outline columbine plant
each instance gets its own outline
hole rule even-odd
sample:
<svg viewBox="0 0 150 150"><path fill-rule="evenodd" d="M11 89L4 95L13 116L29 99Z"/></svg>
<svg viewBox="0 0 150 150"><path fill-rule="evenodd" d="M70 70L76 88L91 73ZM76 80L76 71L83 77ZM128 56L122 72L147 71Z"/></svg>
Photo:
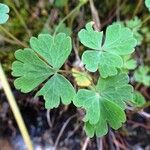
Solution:
<svg viewBox="0 0 150 150"><path fill-rule="evenodd" d="M120 128L126 120L125 109L127 104L133 103L138 106L144 105L144 100L141 94L134 92L133 88L129 83L129 78L127 74L128 70L136 67L135 61L131 59L131 55L134 51L137 44L137 33L139 28L133 31L131 24L137 24L138 21L135 17L135 20L126 24L129 28L119 23L115 23L107 27L106 32L105 33L96 31L93 28L93 22L87 23L85 29L82 29L78 34L80 41L87 49L82 56L82 61L86 69L90 72L99 72L99 77L96 83L93 82L91 76L86 72L81 72L72 68L72 74L80 87L77 93L73 86L67 78L63 76L63 72L67 73L69 71L61 70L60 69L63 65L71 53L72 47L71 38L64 33L54 34L53 36L48 34L40 34L37 38L33 36L30 40L30 48L20 49L15 52L16 61L12 65L12 75L16 78L14 82L15 87L25 93L27 93L33 90L43 83L43 87L37 92L36 96L43 96L45 103L45 108L50 109L57 108L60 104L60 102L67 105L73 102L76 107L80 107L84 109L86 113L83 120L85 124L84 128L88 136L92 137L96 134L97 138L107 134L109 127L116 129ZM135 74L136 81L146 84L149 79L146 75L149 70L140 68ZM0 24L5 23L8 17L9 8L1 3L0 5ZM145 4L149 9L150 5L150 0L146 0ZM144 70L144 74L139 72ZM80 4L77 9L81 7Z"/></svg>
<svg viewBox="0 0 150 150"><path fill-rule="evenodd" d="M91 23L87 23L86 28L81 30L78 35L80 40L82 44L89 48L83 53L82 58L83 63L88 71L93 72L99 71L100 75L97 81L96 86L94 83L89 85L86 89L80 89L76 92L72 84L61 74L66 71L60 70L63 65L71 52L72 48L71 38L62 33L52 36L48 34L40 34L37 39L35 36L30 39L30 48L26 48L23 50L18 50L14 53L17 60L13 63L12 68L12 75L18 78L14 82L15 87L25 93L32 91L42 83L46 81L42 88L37 92L36 96L43 96L45 101L45 108L50 109L57 108L60 104L60 100L64 105L70 104L73 100L74 106L83 108L86 112L84 119L85 125L85 131L89 137L93 137L95 133L99 137L107 134L108 130L108 126L112 127L113 129L117 129L121 127L122 123L126 122L126 116L124 111L126 107L126 103L133 99L133 87L127 83L130 81L128 75L122 72L122 71L125 66L123 57L130 54L134 52L134 48L136 45L136 41L131 30L129 28L121 26L120 24L114 24L107 27L106 33L94 31L93 27L93 22L89 22ZM73 74L79 74L77 72Z"/></svg>

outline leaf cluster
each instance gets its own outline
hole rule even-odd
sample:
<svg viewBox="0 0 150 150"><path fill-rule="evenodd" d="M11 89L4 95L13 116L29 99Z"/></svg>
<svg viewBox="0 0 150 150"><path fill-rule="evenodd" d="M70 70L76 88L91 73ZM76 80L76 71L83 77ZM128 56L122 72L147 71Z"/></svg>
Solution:
<svg viewBox="0 0 150 150"><path fill-rule="evenodd" d="M45 106L47 109L51 109L56 107L60 104L60 100L61 100L63 104L69 104L73 98L75 94L75 91L73 87L69 81L64 77L58 73L60 69L68 57L72 49L71 38L63 33L59 33L61 34L58 34L54 37L48 34L41 34L37 37L39 38L32 37L30 40L30 44L31 48L25 48L24 50L20 50L16 51L15 56L17 60L12 65L12 71L13 69L12 75L16 77L18 77L17 78L14 83L15 87L25 93L32 91L34 89L42 83L49 78L49 79L36 95L37 96L43 96L46 102L45 101Z"/></svg>
<svg viewBox="0 0 150 150"><path fill-rule="evenodd" d="M134 75L135 81L146 86L150 86L150 67L148 66L141 66L135 71Z"/></svg>
<svg viewBox="0 0 150 150"><path fill-rule="evenodd" d="M133 68L132 61L130 63L130 56L126 60L127 63L125 67L124 57L134 52L134 48L136 45L136 41L131 30L118 24L114 24L107 27L106 33L95 31L93 28L93 23L91 22L86 24L86 28L81 30L78 35L81 43L89 48L82 54L82 60L85 65L85 67L88 71L93 72L99 71L100 76L96 85L93 85L91 77L86 73L78 71L74 69L72 70L72 74L80 87L83 87L76 92L71 83L60 73L60 69L63 65L71 52L72 48L71 38L64 33L60 33L54 36L47 34L40 34L37 39L35 36L30 39L30 48L20 49L15 52L16 61L12 65L12 75L18 78L14 82L15 87L25 93L27 93L33 90L43 83L42 88L37 92L36 96L43 96L45 101L45 106L48 110L59 106L61 101L65 105L71 103L72 100L75 106L83 108L86 112L84 119L86 132L89 137L93 137L94 135L101 136L107 134L109 126L117 130L126 120L126 116L124 111L126 107L126 102L133 99L133 87L127 83L130 81L128 75L122 72L122 68Z"/></svg>

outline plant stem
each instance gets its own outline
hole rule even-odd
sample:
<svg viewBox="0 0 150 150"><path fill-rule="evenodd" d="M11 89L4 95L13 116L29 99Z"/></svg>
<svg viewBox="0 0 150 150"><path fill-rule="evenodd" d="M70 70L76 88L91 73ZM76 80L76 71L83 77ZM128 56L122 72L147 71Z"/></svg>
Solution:
<svg viewBox="0 0 150 150"><path fill-rule="evenodd" d="M65 21L70 17L77 11L82 7L80 6L82 6L88 2L88 0L84 1L86 2L80 2L69 14L62 19L56 28L54 33L53 36L55 37L56 34L58 30Z"/></svg>
<svg viewBox="0 0 150 150"><path fill-rule="evenodd" d="M8 82L5 74L1 65L1 62L0 65L0 78L2 85L3 88L7 98L12 111L14 115L14 116L19 128L24 140L24 141L26 144L28 150L33 150L33 146L29 135L26 127L20 112L19 107L18 107L13 94L11 90L10 86Z"/></svg>
<svg viewBox="0 0 150 150"><path fill-rule="evenodd" d="M13 35L8 31L1 25L0 24L0 29L6 34L10 37L15 41L19 44L17 45L20 45L24 47L28 47L27 46L26 44L22 42L18 39L15 37L13 36L15 35Z"/></svg>
<svg viewBox="0 0 150 150"><path fill-rule="evenodd" d="M133 17L136 16L136 15L138 12L142 4L143 0L139 0L137 5L134 11L133 16Z"/></svg>
<svg viewBox="0 0 150 150"><path fill-rule="evenodd" d="M149 19L150 21L150 15L149 15L142 21L142 25L145 24Z"/></svg>

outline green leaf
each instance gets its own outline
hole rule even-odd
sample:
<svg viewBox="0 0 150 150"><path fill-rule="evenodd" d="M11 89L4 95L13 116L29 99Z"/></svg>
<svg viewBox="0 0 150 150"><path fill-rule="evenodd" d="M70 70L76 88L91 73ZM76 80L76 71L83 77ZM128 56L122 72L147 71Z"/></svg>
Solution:
<svg viewBox="0 0 150 150"><path fill-rule="evenodd" d="M137 41L137 45L140 45L143 39L143 36L140 32L142 24L142 22L136 15L133 19L125 21L125 25L132 30L134 36Z"/></svg>
<svg viewBox="0 0 150 150"><path fill-rule="evenodd" d="M145 4L146 6L149 10L150 12L150 0L145 0Z"/></svg>
<svg viewBox="0 0 150 150"><path fill-rule="evenodd" d="M70 36L72 32L70 28L65 25L67 24L62 23L60 27L58 28L57 33L64 33L68 36ZM57 27L58 26L55 26L55 30Z"/></svg>
<svg viewBox="0 0 150 150"><path fill-rule="evenodd" d="M102 42L103 32L94 31L92 26L94 23L95 22L90 22L86 24L86 31L85 29L81 29L81 30L78 35L80 39L80 42L87 47L91 48L92 49L100 49L101 47Z"/></svg>
<svg viewBox="0 0 150 150"><path fill-rule="evenodd" d="M141 19L139 19L136 15L133 19L125 21L126 26L132 30L134 31L138 31L142 25L142 23Z"/></svg>
<svg viewBox="0 0 150 150"><path fill-rule="evenodd" d="M148 43L150 42L150 30L149 26L145 26L143 27L142 27L141 31L144 36L144 41Z"/></svg>
<svg viewBox="0 0 150 150"><path fill-rule="evenodd" d="M133 87L132 86L128 84L129 80L129 77L125 74L123 73L121 74L107 78L100 78L98 81L97 85L97 89L101 95L107 99L111 100L117 104L124 109L125 109L126 106L125 103L126 102L132 99L133 99L133 93L132 95L133 89Z"/></svg>
<svg viewBox="0 0 150 150"><path fill-rule="evenodd" d="M30 42L31 48L35 51L47 61L53 68L57 70L58 69L63 65L65 61L68 57L71 52L72 46L71 42L71 38L65 34L63 33L59 33L54 37L48 34L41 34L37 37L39 38L33 37L31 38Z"/></svg>
<svg viewBox="0 0 150 150"><path fill-rule="evenodd" d="M130 54L135 51L134 47L136 46L136 41L133 36L133 34L130 29L126 27L122 27L122 26L118 24L119 25L115 24L117 25L111 25L107 27L106 32L106 36L104 44L102 48L105 50L103 51L111 52L117 55L125 55Z"/></svg>
<svg viewBox="0 0 150 150"><path fill-rule="evenodd" d="M63 76L59 74L56 74L50 78L44 86L36 95L37 96L41 96L41 94L44 98L46 102L45 105L45 107L48 109L52 108L56 108L58 107L60 103L60 98L62 102L62 103L66 105L71 103L71 101L74 97L75 93L75 91L70 82L63 77Z"/></svg>
<svg viewBox="0 0 150 150"><path fill-rule="evenodd" d="M66 5L68 2L68 0L55 0L54 3L56 7L62 7L66 6Z"/></svg>
<svg viewBox="0 0 150 150"><path fill-rule="evenodd" d="M47 78L53 74L54 74L54 72L51 67L47 65L44 61L41 60L38 56L32 49L27 48L23 50L20 50L16 51L15 56L17 60L12 65L13 72L12 73L13 76L18 77L15 81L14 84L16 88L21 90L21 91L25 93L29 92L39 85L41 83L47 79Z"/></svg>
<svg viewBox="0 0 150 150"><path fill-rule="evenodd" d="M12 68L13 72L12 73L13 76L17 77L17 78L14 82L15 87L25 93L32 91L33 89L37 87L42 83L49 78L50 78L43 87L37 94L38 95L43 95L44 98L46 102L45 106L47 107L45 108L53 108L58 106L61 98L61 100L63 104L69 104L73 98L75 93L75 91L70 82L62 76L58 74L57 73L60 67L63 65L70 53L72 48L71 41L70 37L69 37L64 34L61 33L53 37L50 35L46 34L42 34L37 37L39 38L32 37L30 41L31 48L25 48L24 50L20 50L16 51L15 56L17 60L13 63Z"/></svg>
<svg viewBox="0 0 150 150"><path fill-rule="evenodd" d="M92 124L96 124L98 121L100 116L100 112L99 109L100 111L99 101L100 97L98 93L97 95L94 91L92 91L84 89L80 89L82 90L79 90L76 97L74 101L75 106L80 107L84 107L86 110L86 115L84 119L85 122L89 121Z"/></svg>
<svg viewBox="0 0 150 150"><path fill-rule="evenodd" d="M136 81L145 85L146 86L150 86L150 74L149 76L150 71L150 67L146 66L141 66L135 71L134 75L135 81Z"/></svg>
<svg viewBox="0 0 150 150"><path fill-rule="evenodd" d="M123 64L122 71L127 72L127 74L129 70L134 70L136 68L137 64L136 60L132 59L130 55L127 55L123 57Z"/></svg>
<svg viewBox="0 0 150 150"><path fill-rule="evenodd" d="M102 41L103 37L103 32L100 32L94 31L92 27L93 23L92 24L91 22L86 25L86 29L82 29L79 33L78 35L82 44L91 49L86 51L85 51L82 56L82 60L85 65L86 69L92 72L94 72L98 69L102 77L106 78L106 77L115 75L118 73L118 69L122 67L123 65L123 61L121 56L131 54L134 50L135 45L136 47L136 41L132 33L129 28L123 27L119 24L114 24L107 27L106 32L104 43L104 45Z"/></svg>
<svg viewBox="0 0 150 150"><path fill-rule="evenodd" d="M75 105L75 106L83 108L86 110L86 114L84 119L85 123L85 128L87 135L91 137L95 135L94 134L95 132L97 136L101 136L105 135L108 131L108 125L114 129L117 129L121 127L122 123L124 123L126 119L124 111L125 107L126 107L125 102L129 101L129 100L133 99L133 93L132 95L133 90L132 86L128 85L129 80L128 76L125 74L120 74L118 75L106 78L100 78L98 82L96 87L96 91L94 91L83 89L79 90L76 95L73 101Z"/></svg>
<svg viewBox="0 0 150 150"><path fill-rule="evenodd" d="M0 24L3 24L8 20L9 16L7 13L9 13L9 7L7 5L0 3Z"/></svg>
<svg viewBox="0 0 150 150"><path fill-rule="evenodd" d="M142 107L145 103L146 101L144 97L140 92L136 91L135 90L133 98L131 102L132 102L133 106L138 107Z"/></svg>
<svg viewBox="0 0 150 150"><path fill-rule="evenodd" d="M88 122L85 123L85 129L86 133L89 137L93 137L95 132L97 137L101 137L107 134L108 130L108 125L114 129L116 130L122 126L122 122L123 124L126 120L126 116L122 108L121 108L117 105L111 101L104 99L106 100L101 101L101 105L100 110L101 112L100 119L97 124L91 124Z"/></svg>

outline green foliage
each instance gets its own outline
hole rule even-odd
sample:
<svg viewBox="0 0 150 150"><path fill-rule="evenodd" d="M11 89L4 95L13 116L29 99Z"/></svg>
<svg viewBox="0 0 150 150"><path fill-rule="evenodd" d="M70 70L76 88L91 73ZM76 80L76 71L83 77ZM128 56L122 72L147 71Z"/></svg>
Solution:
<svg viewBox="0 0 150 150"><path fill-rule="evenodd" d="M143 36L140 32L142 24L142 22L136 15L133 19L129 20L128 19L125 23L125 26L131 29L133 33L134 37L137 41L137 44L140 45L143 39Z"/></svg>
<svg viewBox="0 0 150 150"><path fill-rule="evenodd" d="M8 19L9 17L8 12L9 14L9 7L7 5L0 3L0 24L4 24Z"/></svg>
<svg viewBox="0 0 150 150"><path fill-rule="evenodd" d="M129 28L123 27L119 24L110 25L106 30L104 44L102 44L103 36L103 32L94 31L92 27L92 23L87 23L86 29L82 29L79 33L79 36L81 43L93 50L84 51L82 58L83 61L89 71L94 72L98 69L100 72L101 76L98 81L96 86L93 85L91 77L87 74L76 70L72 70L72 74L75 78L78 85L82 87L93 87L89 89L80 89L75 95L75 91L71 83L66 78L59 74L59 70L66 60L71 52L72 46L70 37L63 33L59 33L55 37L48 34L40 34L37 39L35 36L30 39L30 48L26 48L23 50L16 51L15 56L17 60L12 64L12 75L18 78L14 82L16 88L21 90L22 92L26 93L31 91L37 87L42 83L46 81L42 88L37 92L36 96L43 96L45 100L45 107L48 109L59 107L60 101L64 104L70 104L72 99L75 106L85 109L86 113L84 119L86 132L89 137L93 137L95 134L99 137L108 133L108 125L114 129L118 129L126 120L126 118L124 110L126 106L126 102L133 99L133 90L132 86L128 84L129 80L128 76L121 72L123 68L125 70L134 69L136 63L131 58L131 54L134 50L136 43L136 41L132 33Z"/></svg>
<svg viewBox="0 0 150 150"><path fill-rule="evenodd" d="M134 30L137 31L138 31L142 24L142 22L136 15L133 19L125 21L126 26L133 30L134 32Z"/></svg>
<svg viewBox="0 0 150 150"><path fill-rule="evenodd" d="M33 37L30 40L30 42L31 48L35 51L46 60L49 64L54 70L58 70L64 63L65 61L68 57L71 52L72 46L71 42L71 38L63 33L59 33L54 37L48 34L42 34L37 37L39 38Z"/></svg>
<svg viewBox="0 0 150 150"><path fill-rule="evenodd" d="M134 52L134 48L136 45L136 41L132 33L129 28L123 27L119 24L114 24L107 27L106 31L104 44L102 44L103 34L103 32L98 32L93 30L92 25L93 25L91 22L86 25L86 29L83 29L78 33L81 43L90 49L90 50L85 51L82 56L82 60L85 65L86 69L92 72L99 70L100 73L102 77L106 78L106 77L115 75L118 73L118 69L122 67L123 65L123 60L121 56L127 55L132 53Z"/></svg>
<svg viewBox="0 0 150 150"><path fill-rule="evenodd" d="M18 77L15 81L14 83L16 88L21 90L22 92L26 93L31 91L32 90L48 78L51 77L37 94L38 95L43 95L44 99L46 100L45 107L48 108L53 108L58 106L60 102L60 97L63 103L63 104L67 104L71 102L71 100L74 96L75 92L73 87L72 86L69 81L62 76L57 73L66 60L70 53L72 48L71 41L70 37L67 36L63 33L59 33L61 34L58 34L54 37L48 34L41 34L37 37L39 38L33 37L30 40L30 44L31 48L25 48L24 50L20 50L16 51L15 56L17 60L13 63L12 68L13 72L12 73L13 76ZM67 89L65 94L64 95L65 89Z"/></svg>
<svg viewBox="0 0 150 150"><path fill-rule="evenodd" d="M56 35L52 36L48 34L40 34L37 38L33 36L30 40L30 48L20 49L15 52L16 61L12 65L12 75L16 78L14 82L15 87L25 93L27 93L39 88L35 96L43 96L45 103L45 108L49 109L56 108L60 105L60 103L67 105L73 100L74 105L85 110L84 125L84 129L89 137L97 136L100 137L107 134L109 127L116 129L120 128L122 124L126 121L125 109L127 104L131 104L135 107L140 107L145 103L145 99L140 93L136 91L133 94L133 87L129 83L128 71L136 68L136 62L131 55L134 51L135 46L141 44L143 38L141 33L147 34L147 38L149 38L149 28L141 29L142 21L137 17L123 22L118 22L108 26L105 32L98 32L93 29L93 22L87 23L85 29L82 29L78 34L80 41L87 49L82 56L82 60L87 70L93 72L99 71L100 76L96 85L94 85L97 73L92 80L92 74L87 73L84 69L72 69L71 71L61 70L60 69L63 65L71 52L72 46L70 35L71 35L71 29L67 27L64 23L58 25L52 24L52 28L49 27L49 21L43 26L46 33L51 33L55 30ZM142 66L137 69L134 75L136 81L150 87L150 76L149 74L150 70L148 66ZM5 5L0 3L0 24L2 24L8 20L8 16L9 8ZM76 85L81 88L75 94L75 90L72 85L64 76L60 74L61 72L70 73L74 78ZM67 6L68 0L54 0L54 5L57 7L63 7ZM18 19L19 18L12 17L11 21L15 22L12 27L22 29L22 25ZM28 14L25 8L21 8L20 14L26 22L28 19ZM86 0L79 0L79 4L75 10L79 10L80 6L88 1ZM150 1L146 0L145 3L150 11ZM45 14L45 19L38 22L46 22L44 21L48 16L47 10ZM28 26L30 22L27 22L26 26L30 29L35 28L32 26ZM21 33L16 30L18 36L20 37ZM45 11L45 9L40 8L41 13ZM65 18L67 19L71 16L70 14ZM42 27L42 23L36 26ZM74 11L71 11L73 15L74 18ZM82 88L86 86L86 90ZM112 6L113 2L112 3L108 5ZM38 31L32 32L34 34ZM38 15L41 16L40 12ZM32 17L37 17L33 15ZM56 28L58 29L56 33Z"/></svg>
<svg viewBox="0 0 150 150"><path fill-rule="evenodd" d="M141 66L135 71L134 75L135 81L136 81L140 83L145 85L146 86L150 86L150 74L149 76L150 71L150 67L146 66Z"/></svg>
<svg viewBox="0 0 150 150"><path fill-rule="evenodd" d="M23 50L19 50L15 52L15 56L17 60L12 64L12 68L13 70L12 75L19 78L16 79L14 83L16 88L21 90L22 92L26 93L31 91L32 90L45 80L50 76L54 74L54 72L50 66L46 64L43 60L38 57L38 55L31 49L27 48Z"/></svg>
<svg viewBox="0 0 150 150"><path fill-rule="evenodd" d="M59 27L57 31L57 35L59 33L64 33L68 36L70 36L72 32L70 28L65 25L67 24L63 23L59 26ZM43 34L54 34L52 33L56 30L57 26L57 25L53 27L53 28L48 25L45 25L41 32Z"/></svg>
<svg viewBox="0 0 150 150"><path fill-rule="evenodd" d="M88 0L79 0L80 3L87 3Z"/></svg>
<svg viewBox="0 0 150 150"><path fill-rule="evenodd" d="M117 129L121 127L122 123L124 123L126 119L124 111L125 107L125 102L131 100L133 95L132 94L133 90L132 86L128 84L129 80L127 75L125 74L120 74L115 76L106 78L99 78L95 91L91 90L83 89L79 90L76 95L73 102L74 102L75 106L84 108L86 111L86 115L84 119L85 123L85 129L88 136L93 137L95 132L97 136L101 136L105 135L108 131L108 125L114 129Z"/></svg>
<svg viewBox="0 0 150 150"><path fill-rule="evenodd" d="M149 10L150 12L150 0L145 0L145 4L146 6Z"/></svg>
<svg viewBox="0 0 150 150"><path fill-rule="evenodd" d="M43 95L43 96L46 101L45 107L48 109L51 108L55 108L53 107L57 108L59 106L60 102L60 97L61 99L63 104L70 104L72 99L74 98L75 93L74 89L69 81L61 75L59 74L54 74L45 85L36 95L37 96Z"/></svg>
<svg viewBox="0 0 150 150"><path fill-rule="evenodd" d="M150 43L150 30L149 26L146 26L142 28L141 31L143 33L144 37L144 41L148 43L149 41Z"/></svg>
<svg viewBox="0 0 150 150"><path fill-rule="evenodd" d="M57 32L58 33L64 33L69 36L70 36L72 32L70 28L65 25L67 24L63 23L62 23ZM56 25L55 30L57 27Z"/></svg>
<svg viewBox="0 0 150 150"><path fill-rule="evenodd" d="M127 55L123 57L123 64L122 71L129 73L127 72L130 70L134 70L135 69L137 65L135 60L132 58L131 59L131 55Z"/></svg>
<svg viewBox="0 0 150 150"><path fill-rule="evenodd" d="M137 45L140 45L141 44L143 39L143 35L141 33L142 22L141 19L140 19L136 16L132 19L124 21L119 21L112 24L119 24L123 27L128 27L132 32L134 37L137 41Z"/></svg>
<svg viewBox="0 0 150 150"><path fill-rule="evenodd" d="M54 3L55 6L58 7L64 7L68 2L68 0L55 0Z"/></svg>
<svg viewBox="0 0 150 150"><path fill-rule="evenodd" d="M138 107L142 107L145 103L146 102L144 97L140 92L136 91L135 90L134 95L132 101L131 101L133 106Z"/></svg>

